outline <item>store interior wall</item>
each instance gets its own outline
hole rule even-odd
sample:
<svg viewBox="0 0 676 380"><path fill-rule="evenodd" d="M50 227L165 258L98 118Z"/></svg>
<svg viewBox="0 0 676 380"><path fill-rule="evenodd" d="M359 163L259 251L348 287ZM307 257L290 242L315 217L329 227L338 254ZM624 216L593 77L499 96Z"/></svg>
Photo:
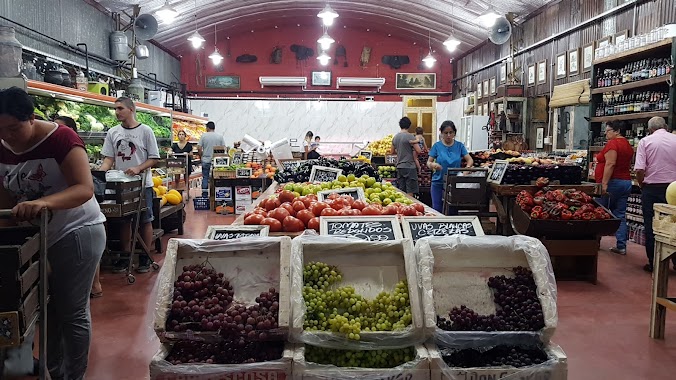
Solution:
<svg viewBox="0 0 676 380"><path fill-rule="evenodd" d="M0 15L51 37L60 41L64 41L71 45L86 43L90 53L110 58L109 35L114 29L114 24L111 17L81 0L0 0ZM155 72L159 81L166 83L177 82L180 77L180 61L153 44L148 43L150 58L143 60L139 60L137 65L139 72L146 74ZM66 49L55 42L44 38L28 30L15 25L10 22L0 19L0 25L15 27L17 38L25 47L85 66L85 57ZM117 74L111 66L89 59L90 68L112 75ZM151 83L145 83L149 87Z"/></svg>
<svg viewBox="0 0 676 380"><path fill-rule="evenodd" d="M412 41L389 37L386 31L370 31L345 28L339 24L330 27L329 33L336 41L328 51L332 59L328 66L322 66L317 59L318 45L316 41L323 33L318 21L316 26L279 25L276 30L272 24L269 29L248 31L229 36L224 32L218 31L217 47L225 58L221 68L216 68L208 57L214 50L214 32L201 31L207 41L202 49L197 52L187 43L175 51L182 56L182 79L190 92L205 96L209 94L216 96L244 92L260 92L262 96L277 94L284 97L295 97L291 93L314 97L311 91L332 91L338 94L346 90L359 90L367 93L376 92L377 88L336 88L336 77L385 77L386 83L375 96L375 100L400 101L399 93L406 90L396 90L396 73L436 73L436 89L428 91L451 93L452 68L450 62L451 56L440 43L433 45L437 61L433 68L420 67L422 58L428 54L427 41ZM258 76L307 76L309 84L305 93L297 87L271 87L261 88ZM235 75L240 77L240 90L207 89L205 83L207 76ZM395 69L381 62L382 55L408 55L410 63ZM331 71L331 86L311 86L311 71ZM304 61L298 61L290 48L294 44L301 45L314 49L315 54ZM281 64L270 63L270 56L275 46L280 46L283 50ZM258 60L254 63L236 63L236 57L244 54L255 55ZM342 45L346 48L347 66L344 58L338 58L338 63L334 62L337 45ZM363 47L371 47L369 62L365 65L359 64Z"/></svg>

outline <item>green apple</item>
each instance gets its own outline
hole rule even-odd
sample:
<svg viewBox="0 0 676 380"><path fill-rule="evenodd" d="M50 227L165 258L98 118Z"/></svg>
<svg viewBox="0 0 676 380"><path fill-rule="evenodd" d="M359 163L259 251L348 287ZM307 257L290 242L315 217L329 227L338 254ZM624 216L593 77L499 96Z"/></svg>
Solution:
<svg viewBox="0 0 676 380"><path fill-rule="evenodd" d="M293 188L293 191L299 193L301 193L303 190L303 186L299 184L295 184Z"/></svg>
<svg viewBox="0 0 676 380"><path fill-rule="evenodd" d="M356 178L354 174L350 173L352 174L347 175L347 181L348 182L356 181L355 180ZM342 181L342 182L346 182L346 181Z"/></svg>
<svg viewBox="0 0 676 380"><path fill-rule="evenodd" d="M382 204L386 206L392 203L392 200L389 198L385 198L382 200Z"/></svg>
<svg viewBox="0 0 676 380"><path fill-rule="evenodd" d="M294 189L294 184L290 183L289 183L284 186L284 190L293 191Z"/></svg>
<svg viewBox="0 0 676 380"><path fill-rule="evenodd" d="M370 188L370 187L374 186L374 185L376 182L375 178L371 177L370 177L366 179L366 186Z"/></svg>
<svg viewBox="0 0 676 380"><path fill-rule="evenodd" d="M346 177L346 176L342 174L338 176L337 179L338 182L346 182L348 181L348 177Z"/></svg>

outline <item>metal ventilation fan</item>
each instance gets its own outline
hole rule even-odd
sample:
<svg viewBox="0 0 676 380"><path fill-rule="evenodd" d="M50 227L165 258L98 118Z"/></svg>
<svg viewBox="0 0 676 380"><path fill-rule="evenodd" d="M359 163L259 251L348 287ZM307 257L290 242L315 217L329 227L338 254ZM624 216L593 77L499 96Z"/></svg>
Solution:
<svg viewBox="0 0 676 380"><path fill-rule="evenodd" d="M489 29L489 37L490 41L497 45L501 45L505 43L510 39L512 32L512 26L509 20L506 17L502 16L496 20L494 25Z"/></svg>

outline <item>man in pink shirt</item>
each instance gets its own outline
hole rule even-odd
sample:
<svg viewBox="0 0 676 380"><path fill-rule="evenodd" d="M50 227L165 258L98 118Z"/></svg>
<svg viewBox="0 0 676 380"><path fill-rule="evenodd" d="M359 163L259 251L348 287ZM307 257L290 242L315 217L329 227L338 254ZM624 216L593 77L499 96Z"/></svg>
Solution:
<svg viewBox="0 0 676 380"><path fill-rule="evenodd" d="M648 123L648 131L650 135L639 141L634 167L639 185L642 190L642 207L646 238L646 251L648 262L643 269L648 272L652 272L654 262L654 236L652 223L654 214L653 206L657 203L666 203L666 189L670 183L676 181L676 135L668 132L665 120L661 117L652 117ZM672 259L676 270L676 258Z"/></svg>

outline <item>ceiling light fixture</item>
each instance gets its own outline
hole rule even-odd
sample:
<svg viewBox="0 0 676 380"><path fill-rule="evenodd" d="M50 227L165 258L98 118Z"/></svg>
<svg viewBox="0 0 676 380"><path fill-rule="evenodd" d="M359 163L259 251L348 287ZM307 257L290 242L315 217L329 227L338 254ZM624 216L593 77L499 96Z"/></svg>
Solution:
<svg viewBox="0 0 676 380"><path fill-rule="evenodd" d="M156 11L156 15L160 18L161 21L167 24L172 23L179 14L177 10L170 6L169 1L170 0L166 0L164 5L160 9Z"/></svg>
<svg viewBox="0 0 676 380"><path fill-rule="evenodd" d="M322 11L317 14L317 17L321 18L325 26L330 26L332 25L335 18L339 17L338 13L337 13L327 4Z"/></svg>
<svg viewBox="0 0 676 380"><path fill-rule="evenodd" d="M190 41L194 49L199 49L205 41L205 40L198 31L197 24L197 11L195 13L195 31L189 38L188 36L188 41ZM197 2L197 1L195 0L195 6L197 10Z"/></svg>
<svg viewBox="0 0 676 380"><path fill-rule="evenodd" d="M213 65L218 65L222 62L224 58L223 57L218 50L217 46L217 34L216 25L214 25L214 52L207 57L212 60Z"/></svg>
<svg viewBox="0 0 676 380"><path fill-rule="evenodd" d="M324 50L317 58L318 61L319 59L320 64L324 66L328 65L328 64L331 59L331 58Z"/></svg>
<svg viewBox="0 0 676 380"><path fill-rule="evenodd" d="M330 48L331 44L335 42L335 40L331 37L330 36L326 30L323 35L317 41L320 45L322 50L327 50Z"/></svg>
<svg viewBox="0 0 676 380"><path fill-rule="evenodd" d="M422 60L423 64L424 63L427 68L432 68L436 62L436 58L432 55L431 42L431 31L428 31L428 43L429 51L428 55L424 58Z"/></svg>
<svg viewBox="0 0 676 380"><path fill-rule="evenodd" d="M462 43L456 37L455 39L454 20L452 16L451 19L451 33L449 37L443 42L443 44L447 49L450 53L456 50L456 48ZM451 7L451 14L454 14L453 10L453 4Z"/></svg>

